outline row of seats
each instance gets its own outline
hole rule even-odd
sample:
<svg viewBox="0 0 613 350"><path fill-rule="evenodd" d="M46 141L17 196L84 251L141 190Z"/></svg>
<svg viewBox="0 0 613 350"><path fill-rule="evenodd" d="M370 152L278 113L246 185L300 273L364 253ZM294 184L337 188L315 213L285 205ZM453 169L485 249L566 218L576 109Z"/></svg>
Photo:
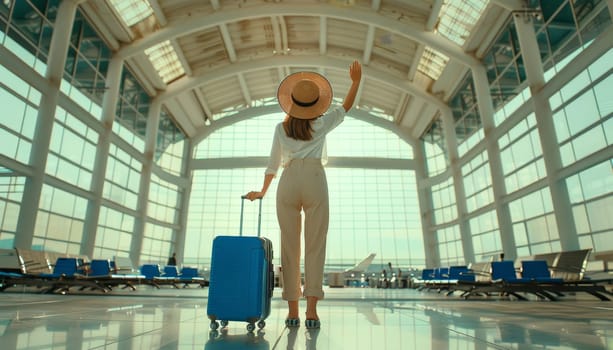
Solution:
<svg viewBox="0 0 613 350"><path fill-rule="evenodd" d="M604 285L613 281L609 278L596 280L585 277L585 270L591 249L559 252L550 254L546 257L534 256L520 258L514 261L496 261L474 264L467 266L455 266L423 269L421 278L414 280L414 285L421 290L445 292L448 296L460 291L462 297L467 298L474 296L497 296L514 297L521 300L526 300L525 294L531 294L540 299L556 300L568 293L584 292L596 297L601 300L610 300L609 296L613 294L606 289Z"/></svg>
<svg viewBox="0 0 613 350"><path fill-rule="evenodd" d="M26 251L14 249L18 267L13 266L0 272L0 292L15 286L33 287L37 290L44 293L67 293L70 289L89 290L96 290L106 293L117 287L135 289L137 285L150 285L158 288L162 285L170 285L178 289L181 283L184 288L192 284L196 284L201 287L208 285L208 281L198 276L197 268L183 267L180 272L177 266L165 266L163 271L159 264L146 264L141 266L138 273L134 273L132 268L119 267L116 261L108 259L96 259L89 261L83 257L69 257L63 256L57 257L54 264L49 264L48 255L41 252ZM121 272L128 270L128 273Z"/></svg>
<svg viewBox="0 0 613 350"><path fill-rule="evenodd" d="M169 284L179 289L178 284L183 284L183 287L187 287L191 284L197 284L201 287L208 286L208 282L203 277L199 277L197 268L191 267L182 267L180 271L176 265L165 265L162 270L159 264L145 264L141 266L140 271L146 280L151 281L151 284L159 288L160 285L165 284Z"/></svg>

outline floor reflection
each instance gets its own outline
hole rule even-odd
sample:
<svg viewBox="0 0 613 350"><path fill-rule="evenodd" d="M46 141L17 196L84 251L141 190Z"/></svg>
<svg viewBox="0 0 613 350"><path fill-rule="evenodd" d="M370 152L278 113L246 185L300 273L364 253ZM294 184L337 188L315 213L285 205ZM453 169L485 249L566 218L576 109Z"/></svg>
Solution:
<svg viewBox="0 0 613 350"><path fill-rule="evenodd" d="M21 349L231 349L305 349L309 350L368 349L382 350L393 349L463 349L613 349L613 303L580 299L557 302L478 300L473 301L444 297L436 293L422 293L412 290L389 290L347 288L327 291L325 300L319 304L319 314L322 321L322 329L291 328L285 327L286 303L277 297L273 297L271 313L263 331L248 333L244 322L232 322L220 331L210 331L206 310L206 290L142 290L114 295L44 295L28 293L0 293L0 348L4 350Z"/></svg>
<svg viewBox="0 0 613 350"><path fill-rule="evenodd" d="M242 349L260 349L264 350L270 349L270 344L265 338L265 332L250 332L243 334L229 334L227 329L222 329L219 331L209 331L209 339L205 346L205 350L213 350L217 349L221 350Z"/></svg>

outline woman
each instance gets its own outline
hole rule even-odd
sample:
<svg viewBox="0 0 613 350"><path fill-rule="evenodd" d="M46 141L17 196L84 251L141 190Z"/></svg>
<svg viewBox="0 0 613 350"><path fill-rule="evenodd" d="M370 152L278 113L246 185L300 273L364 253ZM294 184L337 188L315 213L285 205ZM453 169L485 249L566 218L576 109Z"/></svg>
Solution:
<svg viewBox="0 0 613 350"><path fill-rule="evenodd" d="M332 99L332 88L326 78L314 72L300 72L289 75L280 84L277 95L280 106L287 115L284 121L276 126L269 162L261 191L251 191L246 196L250 199L263 198L280 166L284 168L278 185L276 206L277 216L281 231L281 259L284 284L282 298L288 302L289 312L285 322L288 327L296 327L300 325L298 304L301 294L307 299L306 319L305 324L307 328L320 328L320 323L316 308L318 300L324 297L322 286L329 215L328 191L326 178L322 163L322 156L325 160L325 136L343 121L345 113L352 109L361 79L361 65L357 60L350 65L349 74L352 84L341 106L334 107L329 110ZM305 284L303 292L300 285L301 225L301 211L305 213Z"/></svg>

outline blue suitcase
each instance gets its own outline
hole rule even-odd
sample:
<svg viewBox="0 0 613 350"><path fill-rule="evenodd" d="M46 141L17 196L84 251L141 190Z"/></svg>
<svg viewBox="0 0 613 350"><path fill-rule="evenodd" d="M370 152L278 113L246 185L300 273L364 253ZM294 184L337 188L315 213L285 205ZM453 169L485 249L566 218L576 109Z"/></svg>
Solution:
<svg viewBox="0 0 613 350"><path fill-rule="evenodd" d="M219 326L226 327L230 321L238 321L247 322L247 329L250 333L255 330L256 324L261 329L265 327L265 319L269 316L271 300L274 287L273 254L272 242L268 239L260 236L262 203L259 199L258 236L243 236L243 214L245 197L242 197L241 209L240 236L218 236L213 240L211 269L207 310L207 315L211 321L210 328L215 331Z"/></svg>

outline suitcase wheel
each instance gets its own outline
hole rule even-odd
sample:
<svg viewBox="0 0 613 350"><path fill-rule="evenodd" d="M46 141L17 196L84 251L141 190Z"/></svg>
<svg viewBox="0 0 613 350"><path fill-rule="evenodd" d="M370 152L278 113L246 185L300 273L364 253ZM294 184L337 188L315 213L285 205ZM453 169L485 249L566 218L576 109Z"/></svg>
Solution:
<svg viewBox="0 0 613 350"><path fill-rule="evenodd" d="M211 321L210 325L210 329L213 330L217 330L217 329L219 326L219 324L215 321Z"/></svg>
<svg viewBox="0 0 613 350"><path fill-rule="evenodd" d="M249 332L253 332L255 329L255 324L253 323L248 323L246 329L247 327L247 331Z"/></svg>
<svg viewBox="0 0 613 350"><path fill-rule="evenodd" d="M263 329L266 325L266 324L264 320L260 320L257 324L257 325L259 329Z"/></svg>
<svg viewBox="0 0 613 350"><path fill-rule="evenodd" d="M226 327L229 323L229 321L227 320L221 320L221 327Z"/></svg>

